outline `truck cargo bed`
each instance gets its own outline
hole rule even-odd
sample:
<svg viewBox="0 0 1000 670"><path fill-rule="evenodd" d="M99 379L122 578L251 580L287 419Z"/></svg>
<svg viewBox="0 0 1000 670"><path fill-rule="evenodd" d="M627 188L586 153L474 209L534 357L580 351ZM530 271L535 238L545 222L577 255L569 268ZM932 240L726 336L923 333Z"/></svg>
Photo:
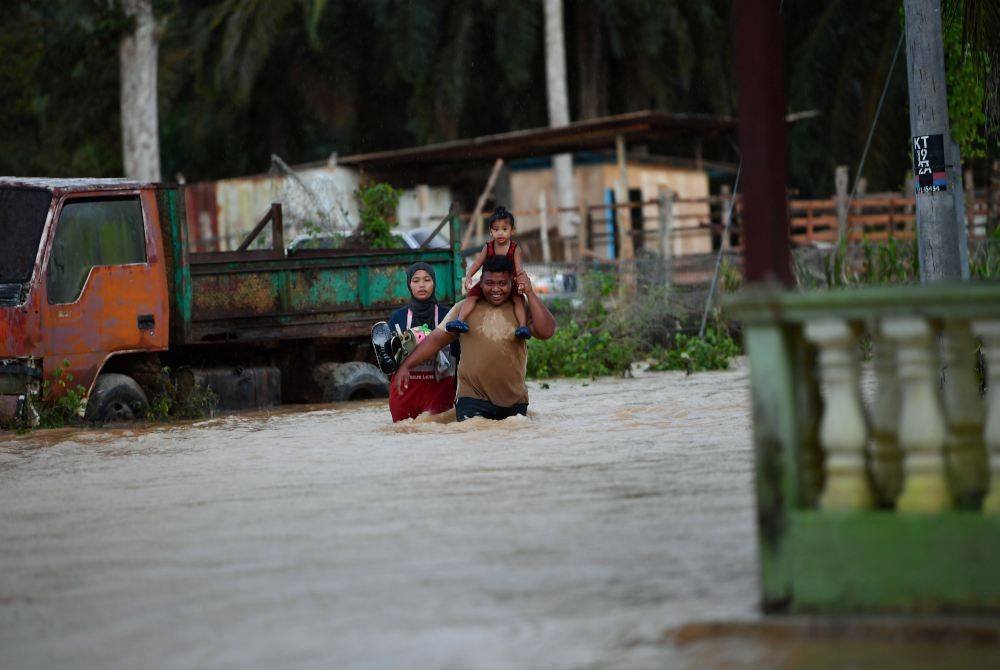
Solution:
<svg viewBox="0 0 1000 670"><path fill-rule="evenodd" d="M454 302L461 275L456 254L452 249L418 250L407 249L342 253L335 250L312 250L285 256L279 252L267 251L224 252L190 255L190 269L192 292L190 325L187 331L186 343L311 338L337 338L366 336L374 322L387 318L390 312L410 298L405 273L407 266L419 260L434 266L437 279L437 298L442 302Z"/></svg>

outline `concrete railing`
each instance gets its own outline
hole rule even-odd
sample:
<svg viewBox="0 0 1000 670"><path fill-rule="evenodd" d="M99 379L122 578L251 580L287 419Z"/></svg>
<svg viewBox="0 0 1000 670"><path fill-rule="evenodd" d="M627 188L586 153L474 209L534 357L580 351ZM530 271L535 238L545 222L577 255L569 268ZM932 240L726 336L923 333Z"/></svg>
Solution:
<svg viewBox="0 0 1000 670"><path fill-rule="evenodd" d="M1000 548L1000 285L965 284L952 286L909 286L815 293L770 291L748 292L729 301L730 313L743 323L745 344L750 358L765 600L802 610L1000 610L1000 571L991 567ZM834 556L842 557L844 568L829 565ZM951 551L945 562L931 556Z"/></svg>

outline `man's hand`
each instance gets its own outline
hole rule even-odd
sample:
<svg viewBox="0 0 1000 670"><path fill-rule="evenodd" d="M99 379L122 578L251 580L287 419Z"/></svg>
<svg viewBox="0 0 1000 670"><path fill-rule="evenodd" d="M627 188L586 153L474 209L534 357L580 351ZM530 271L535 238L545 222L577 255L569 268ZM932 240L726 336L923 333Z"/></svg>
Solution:
<svg viewBox="0 0 1000 670"><path fill-rule="evenodd" d="M514 283L519 294L526 295L533 292L533 288L529 277L526 272L522 270L514 278Z"/></svg>
<svg viewBox="0 0 1000 670"><path fill-rule="evenodd" d="M396 372L394 380L399 395L403 395L408 386L410 378L410 372L408 367L404 364Z"/></svg>

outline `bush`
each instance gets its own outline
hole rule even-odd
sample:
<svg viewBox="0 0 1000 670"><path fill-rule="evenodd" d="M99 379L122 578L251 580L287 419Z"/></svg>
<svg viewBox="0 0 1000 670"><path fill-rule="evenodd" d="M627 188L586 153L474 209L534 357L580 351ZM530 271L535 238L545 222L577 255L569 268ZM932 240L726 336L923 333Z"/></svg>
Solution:
<svg viewBox="0 0 1000 670"><path fill-rule="evenodd" d="M565 377L596 377L616 374L623 375L629 373L631 364L637 357L636 349L629 340L615 337L610 331L603 327L588 328L572 321L558 328L553 337L547 340L532 340L529 344L529 350L527 371L530 378Z"/></svg>
<svg viewBox="0 0 1000 670"><path fill-rule="evenodd" d="M166 421L170 419L198 419L213 416L218 403L218 396L209 388L192 383L189 388L180 384L171 376L170 367L163 367L155 381L155 390L151 399L148 417L151 421Z"/></svg>
<svg viewBox="0 0 1000 670"><path fill-rule="evenodd" d="M55 428L81 422L86 407L87 391L81 384L74 387L70 385L74 378L69 371L69 361L64 359L62 365L57 369L55 379L43 382L38 422L39 428Z"/></svg>
<svg viewBox="0 0 1000 670"><path fill-rule="evenodd" d="M708 327L704 338L677 333L673 347L669 349L657 348L652 354L653 361L648 369L655 371L674 370L685 370L689 373L697 371L722 370L728 369L730 360L740 354L740 348L725 328Z"/></svg>
<svg viewBox="0 0 1000 670"><path fill-rule="evenodd" d="M362 188L357 192L360 203L360 225L356 235L366 247L377 249L402 248L404 244L401 238L391 233L392 224L391 220L395 217L398 205L402 192L385 183L379 183Z"/></svg>

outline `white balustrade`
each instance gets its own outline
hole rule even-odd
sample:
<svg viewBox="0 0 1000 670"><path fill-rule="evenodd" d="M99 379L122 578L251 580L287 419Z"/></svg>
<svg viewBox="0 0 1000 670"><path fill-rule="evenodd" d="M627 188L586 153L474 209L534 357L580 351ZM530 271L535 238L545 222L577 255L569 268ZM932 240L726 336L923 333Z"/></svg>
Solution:
<svg viewBox="0 0 1000 670"><path fill-rule="evenodd" d="M861 401L859 382L859 328L843 319L829 319L807 322L804 336L819 349L819 375L825 391L825 399L819 433L820 443L826 453L826 483L818 505L824 509L865 509L873 506L874 499L866 467L865 451L868 435L867 425Z"/></svg>
<svg viewBox="0 0 1000 670"><path fill-rule="evenodd" d="M944 413L939 394L939 366L936 348L936 330L929 321L918 317L893 317L883 321L883 332L896 343L902 405L899 420L898 437L903 453L904 475L903 489L897 501L897 510L904 512L937 512L950 507L951 498L947 482L944 448L946 429Z"/></svg>
<svg viewBox="0 0 1000 670"><path fill-rule="evenodd" d="M898 441L898 427L900 408L899 382L897 374L897 363L894 343L885 336L880 325L872 329L872 355L877 388L871 413L872 439L870 455L871 472L877 495L883 505L892 506L900 493L903 483L902 454Z"/></svg>
<svg viewBox="0 0 1000 670"><path fill-rule="evenodd" d="M1000 320L974 321L973 330L982 340L988 374L987 415L984 431L984 442L989 451L989 480L990 490L982 504L983 513L1000 514Z"/></svg>
<svg viewBox="0 0 1000 670"><path fill-rule="evenodd" d="M967 320L951 319L945 321L942 342L944 365L944 402L947 428L946 441L946 456L951 491L957 506L965 508L976 507L988 488L988 470L983 435L983 404L980 394L980 386L976 376L976 347L970 324Z"/></svg>

